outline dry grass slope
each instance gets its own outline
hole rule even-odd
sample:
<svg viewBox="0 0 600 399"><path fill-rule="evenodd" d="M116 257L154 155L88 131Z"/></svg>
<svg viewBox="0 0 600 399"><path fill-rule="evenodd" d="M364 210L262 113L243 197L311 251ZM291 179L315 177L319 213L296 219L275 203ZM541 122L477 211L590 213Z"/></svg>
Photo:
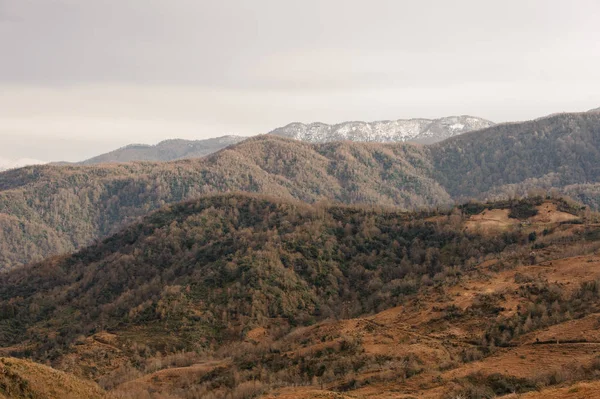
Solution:
<svg viewBox="0 0 600 399"><path fill-rule="evenodd" d="M106 393L93 382L84 381L66 373L36 363L14 358L0 358L0 398L11 399L100 399L106 397Z"/></svg>

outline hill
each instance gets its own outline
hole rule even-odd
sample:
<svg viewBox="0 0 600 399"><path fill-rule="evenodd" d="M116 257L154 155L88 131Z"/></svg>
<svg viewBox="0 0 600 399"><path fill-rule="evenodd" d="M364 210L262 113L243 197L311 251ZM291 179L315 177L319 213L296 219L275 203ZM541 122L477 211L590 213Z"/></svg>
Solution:
<svg viewBox="0 0 600 399"><path fill-rule="evenodd" d="M431 166L423 149L404 144L388 147L382 144L337 143L313 145L273 136L263 136L251 139L203 159L186 160L169 163L136 163L84 167L66 166L41 166L6 172L0 175L0 266L6 268L44 258L49 255L72 251L117 231L123 226L163 205L218 192L255 192L311 202L333 200L344 203L367 203L399 206L405 209L449 204L452 200L431 177Z"/></svg>
<svg viewBox="0 0 600 399"><path fill-rule="evenodd" d="M47 163L45 162L33 159L27 159L25 158L14 160L0 157L0 172L11 169L20 168L30 165L39 165Z"/></svg>
<svg viewBox="0 0 600 399"><path fill-rule="evenodd" d="M141 397L151 394L175 398L324 397L375 397L474 398L532 391L597 379L600 374L598 320L600 309L599 229L598 216L580 214L579 207L560 199L540 198L483 204L469 203L447 212L407 213L391 209L306 203L231 193L168 206L116 234L73 255L59 257L0 275L0 335L7 354L31 357L98 382L117 397Z"/></svg>
<svg viewBox="0 0 600 399"><path fill-rule="evenodd" d="M491 126L493 123L479 118L464 116L457 116L432 120L426 119L418 119L374 122L370 123L360 122L347 122L331 126L318 123L307 125L295 123L273 130L270 134L276 135L313 143L319 143L343 140L370 142L401 142L408 141L424 143L436 142L458 134ZM179 139L167 140L154 145L133 144L89 159L75 164L86 165L139 161L169 161L202 157L216 152L226 147L241 142L249 137L231 135L201 140L185 140ZM23 163L18 166L24 166L32 163Z"/></svg>
<svg viewBox="0 0 600 399"><path fill-rule="evenodd" d="M43 365L15 358L0 358L0 398L7 399L79 399L84 398L88 399L105 398L107 394L92 382L82 380L66 373L55 370Z"/></svg>
<svg viewBox="0 0 600 399"><path fill-rule="evenodd" d="M302 200L310 203L326 200L349 204L373 204L399 207L405 210L447 206L471 198L492 200L525 195L534 190L544 193L551 190L568 195L594 209L600 208L600 167L596 161L600 155L600 114L582 113L556 115L529 122L499 125L476 132L469 133L429 146L421 146L404 143L363 143L343 142L311 144L269 135L252 138L204 158L163 163L138 163L81 167L67 166L38 166L0 173L0 267L9 268L42 259L47 256L72 251L117 231L123 226L166 204L222 192L251 192Z"/></svg>
<svg viewBox="0 0 600 399"><path fill-rule="evenodd" d="M230 145L235 144L247 139L247 137L237 136L230 135L202 140L188 140L176 139L163 141L155 145L148 145L136 144L127 146L92 158L78 163L84 165L139 161L170 161L191 158L199 158L218 151Z"/></svg>
<svg viewBox="0 0 600 399"><path fill-rule="evenodd" d="M466 240L466 232L438 229L430 223L419 221L402 212L362 208L330 207L238 194L207 197L166 207L105 240L70 256L55 258L0 276L0 298L6 300L3 316L17 317L21 321L4 330L3 342L19 343L29 333L37 334L27 327L44 320L65 327L63 338L93 332L101 324L110 329L125 325L142 325L160 318L160 307L183 295L194 299L180 309L193 325L196 334L201 324L210 324L210 330L205 331L205 346L213 339L226 340L234 335L241 324L261 325L265 320L282 317L301 324L317 317L344 313L356 315L386 306L386 291L414 293L421 281L410 278L405 286L399 282L386 287L386 283L418 273L436 274L443 271L439 251L446 246L447 267L458 266L469 256L482 256L507 246L506 242L483 241L477 250L459 251L461 241ZM364 273L377 275L383 286L366 287L360 282ZM164 297L162 304L145 302L150 298ZM21 306L37 308L36 312L20 311ZM387 270L384 266L402 265L397 271ZM10 299L20 297L19 304ZM177 330L185 332L184 325Z"/></svg>
<svg viewBox="0 0 600 399"><path fill-rule="evenodd" d="M271 134L314 143L320 143L345 140L361 142L400 142L431 143L438 142L463 133L486 128L492 126L492 122L479 118L468 116L453 116L437 119L419 119L367 122L345 122L333 125L318 123L305 124L301 123L292 123L283 127L272 130Z"/></svg>

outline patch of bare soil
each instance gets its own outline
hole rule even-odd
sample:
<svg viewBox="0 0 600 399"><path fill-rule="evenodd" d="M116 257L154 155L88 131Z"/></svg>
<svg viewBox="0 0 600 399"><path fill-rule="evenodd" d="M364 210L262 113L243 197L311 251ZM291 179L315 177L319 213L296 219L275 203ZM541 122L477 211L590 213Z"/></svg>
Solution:
<svg viewBox="0 0 600 399"><path fill-rule="evenodd" d="M541 277L546 279L551 283L558 283L563 284L571 290L579 289L580 284L586 281L590 281L600 279L600 256L596 255L588 255L584 256L579 256L544 262L537 265L519 267L513 271L529 278Z"/></svg>
<svg viewBox="0 0 600 399"><path fill-rule="evenodd" d="M532 223L540 224L555 223L559 223L571 221L579 219L579 217L562 211L558 210L556 204L550 202L546 202L541 205L537 207L538 211L538 214L530 219Z"/></svg>
<svg viewBox="0 0 600 399"><path fill-rule="evenodd" d="M465 223L465 229L474 232L491 233L495 233L499 231L503 231L515 226L518 226L520 222L516 219L509 218L510 211L507 209L494 209L490 210L486 209L481 213L470 217Z"/></svg>
<svg viewBox="0 0 600 399"><path fill-rule="evenodd" d="M212 361L207 363L196 364L186 367L177 367L160 370L150 374L145 375L137 379L123 383L116 388L112 393L127 394L132 394L136 392L153 392L168 391L171 387L184 386L188 385L192 382L197 380L204 375L217 368L227 366L228 361Z"/></svg>

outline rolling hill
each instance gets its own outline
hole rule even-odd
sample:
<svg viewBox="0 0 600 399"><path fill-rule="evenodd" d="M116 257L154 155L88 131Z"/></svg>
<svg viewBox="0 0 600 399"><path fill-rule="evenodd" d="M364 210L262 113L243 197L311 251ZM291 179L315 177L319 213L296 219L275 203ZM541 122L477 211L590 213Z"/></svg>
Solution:
<svg viewBox="0 0 600 399"><path fill-rule="evenodd" d="M337 143L313 145L272 136L263 136L251 139L203 159L186 160L169 163L138 163L83 167L75 166L43 166L0 173L0 265L6 268L83 247L94 240L117 231L123 226L164 205L219 192L254 192L311 202L333 200L344 203L366 203L399 206L404 209L448 205L452 200L431 177L431 166L423 149L404 144L387 147L382 144Z"/></svg>
<svg viewBox="0 0 600 399"><path fill-rule="evenodd" d="M342 142L311 144L269 135L252 138L201 159L186 160L164 163L137 163L93 166L37 166L0 173L0 266L5 269L42 259L47 256L72 251L117 231L123 226L164 205L219 192L250 192L297 199L311 203L325 200L349 204L371 204L400 207L405 210L446 206L470 198L497 199L526 194L532 190L552 190L569 195L596 210L600 204L600 169L597 160L600 155L600 114L582 113L557 115L528 122L499 125L476 132L467 133L430 146L421 146L404 143L364 143Z"/></svg>
<svg viewBox="0 0 600 399"><path fill-rule="evenodd" d="M589 390L581 381L597 379L600 374L598 319L600 313L598 215L582 215L579 207L560 199L541 198L481 204L472 202L445 212L408 213L377 207L313 204L245 194L214 195L165 207L114 235L71 255L57 257L0 275L0 335L6 355L28 356L83 378L94 380L116 397L141 397L151 394L174 398L323 397L433 398L490 397L579 384L583 396Z"/></svg>

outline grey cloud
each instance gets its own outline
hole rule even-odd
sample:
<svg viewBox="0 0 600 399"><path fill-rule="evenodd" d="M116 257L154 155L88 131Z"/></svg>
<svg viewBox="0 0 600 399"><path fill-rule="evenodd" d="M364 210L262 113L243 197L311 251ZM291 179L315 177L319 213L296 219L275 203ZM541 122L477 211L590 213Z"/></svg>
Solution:
<svg viewBox="0 0 600 399"><path fill-rule="evenodd" d="M202 1L182 0L115 0L93 1L69 0L4 0L4 13L16 19L1 26L0 44L6 60L0 66L0 81L14 83L61 84L111 82L146 84L191 84L205 86L247 88L294 88L290 80L326 87L328 81L350 87L371 81L375 84L403 84L404 80L429 84L438 77L455 81L506 75L504 79L529 78L545 64L548 54L556 54L555 63L565 63L559 57L586 46L597 46L598 32L595 21L600 5L592 1L579 1L576 8L559 1L523 1L489 2L473 1L321 0L290 1L272 0ZM300 61L299 65L268 63L286 57ZM355 64L361 64L365 70L354 70ZM381 72L382 63L389 67ZM289 78L290 71L297 75Z"/></svg>
<svg viewBox="0 0 600 399"><path fill-rule="evenodd" d="M67 145L65 139L80 143L101 143L106 147L132 142L153 143L165 138L203 138L225 134L258 134L292 121L333 123L351 119L371 120L471 114L499 122L532 118L553 112L584 110L600 106L600 1L584 0L569 3L558 0L509 0L501 2L474 0L89 0L0 0L0 157L13 148L17 156L55 160L58 153L69 159L82 159L96 144ZM54 153L41 157L54 138L63 140Z"/></svg>

